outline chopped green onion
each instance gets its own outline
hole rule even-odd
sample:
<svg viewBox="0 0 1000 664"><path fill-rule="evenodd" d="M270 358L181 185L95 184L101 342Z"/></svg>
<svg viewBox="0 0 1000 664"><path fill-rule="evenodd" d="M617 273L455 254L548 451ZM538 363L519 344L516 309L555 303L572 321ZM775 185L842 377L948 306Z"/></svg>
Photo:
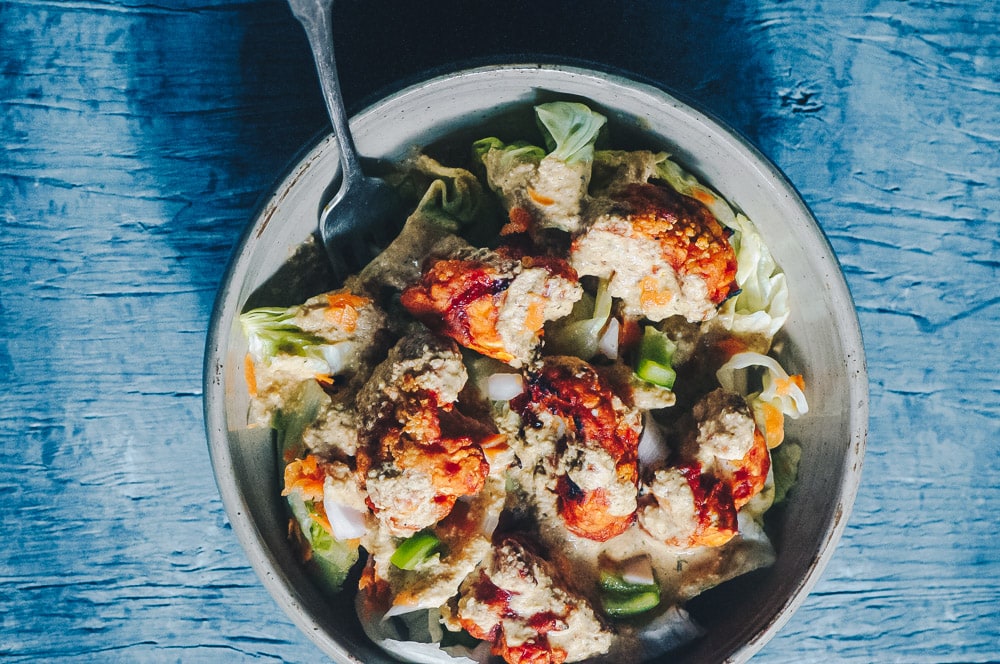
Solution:
<svg viewBox="0 0 1000 664"><path fill-rule="evenodd" d="M390 562L399 569L412 570L439 552L441 542L431 531L421 531L402 542L390 558Z"/></svg>
<svg viewBox="0 0 1000 664"><path fill-rule="evenodd" d="M553 158L567 163L590 162L593 158L594 146L600 130L606 123L606 117L595 112L582 103L572 102L553 102L535 106L536 117L545 137L547 146Z"/></svg>
<svg viewBox="0 0 1000 664"><path fill-rule="evenodd" d="M672 359L676 346L664 333L651 326L646 326L640 343L635 372L640 379L668 389L672 387L676 378L676 373L671 365Z"/></svg>
<svg viewBox="0 0 1000 664"><path fill-rule="evenodd" d="M660 603L660 588L655 578L648 556L643 556L601 569L599 580L601 602L605 612L608 616L616 618L632 616L650 610Z"/></svg>
<svg viewBox="0 0 1000 664"><path fill-rule="evenodd" d="M675 382L676 376L676 372L670 367L648 359L641 359L636 370L636 375L640 378L645 381L662 387L671 388Z"/></svg>
<svg viewBox="0 0 1000 664"><path fill-rule="evenodd" d="M648 611L656 607L660 601L660 596L658 591L649 591L633 594L624 594L618 593L602 595L602 604L605 612L612 617L628 617Z"/></svg>
<svg viewBox="0 0 1000 664"><path fill-rule="evenodd" d="M600 588L608 593L627 594L634 594L643 592L656 591L659 587L655 584L641 584L629 582L623 579L621 575L606 570L602 570L600 576Z"/></svg>

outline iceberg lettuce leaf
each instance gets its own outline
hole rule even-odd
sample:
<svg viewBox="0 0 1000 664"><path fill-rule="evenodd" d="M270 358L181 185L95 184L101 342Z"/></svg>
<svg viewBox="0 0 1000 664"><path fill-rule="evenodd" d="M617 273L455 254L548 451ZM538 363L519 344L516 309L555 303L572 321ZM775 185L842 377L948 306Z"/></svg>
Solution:
<svg viewBox="0 0 1000 664"><path fill-rule="evenodd" d="M492 151L499 151L501 154L496 167L499 172L507 172L519 163L527 163L538 164L545 156L545 150L541 147L522 141L507 144L495 137L488 137L474 142L473 147L473 153L477 160L482 163L486 154Z"/></svg>
<svg viewBox="0 0 1000 664"><path fill-rule="evenodd" d="M659 164L669 157L667 153L661 152L656 153L644 150L633 151L617 150L595 150L592 169L591 190L597 195L633 184L644 184L655 178L659 178Z"/></svg>
<svg viewBox="0 0 1000 664"><path fill-rule="evenodd" d="M481 643L473 649L460 644L442 645L443 631L440 622L440 612L436 609L424 609L389 618L367 593L359 592L355 598L355 606L358 617L365 634L376 644L386 652L402 661L417 664L485 664L490 658L489 644Z"/></svg>
<svg viewBox="0 0 1000 664"><path fill-rule="evenodd" d="M287 495L287 503L308 550L305 554L307 565L329 591L338 593L352 568L359 558L358 540L340 541L336 539L311 517L312 506L304 500L299 492L295 491Z"/></svg>
<svg viewBox="0 0 1000 664"><path fill-rule="evenodd" d="M802 448L798 445L790 442L772 450L772 466L775 487L774 504L780 504L787 498L787 494L797 481L798 469L802 454Z"/></svg>
<svg viewBox="0 0 1000 664"><path fill-rule="evenodd" d="M735 251L738 264L736 278L739 293L724 303L719 311L718 321L729 330L739 335L760 335L770 342L785 323L790 313L786 277L777 265L759 232L745 215L739 213L735 218L736 230L730 239Z"/></svg>
<svg viewBox="0 0 1000 664"><path fill-rule="evenodd" d="M536 116L544 135L551 157L568 163L587 162L592 161L594 154L594 146L601 128L606 124L606 117L593 111L585 104L574 102L553 102L535 106Z"/></svg>
<svg viewBox="0 0 1000 664"><path fill-rule="evenodd" d="M280 353L318 359L323 359L323 354L319 347L325 343L323 339L315 335L304 332L294 322L298 307L285 308L275 307L260 307L241 314L239 320L251 353L255 360L264 361L274 357Z"/></svg>
<svg viewBox="0 0 1000 664"><path fill-rule="evenodd" d="M761 368L765 370L761 377L762 389L750 397L754 399L773 405L785 415L796 419L807 413L809 408L804 391L795 377L790 376L773 357L754 352L742 352L734 355L718 369L716 374L721 386L730 391L740 391L738 375L741 370L753 368Z"/></svg>
<svg viewBox="0 0 1000 664"><path fill-rule="evenodd" d="M357 562L359 555L358 541L338 541L318 523L313 519L314 504L305 500L299 491L293 491L286 496L287 504L300 534L307 565L329 590L335 592L340 590L352 566ZM274 416L272 425L277 437L277 467L281 472L290 460L303 457L307 452L303 440L303 433L317 418L328 397L321 387L314 381L306 381L300 385L294 394Z"/></svg>
<svg viewBox="0 0 1000 664"><path fill-rule="evenodd" d="M317 419L324 404L330 399L316 381L311 380L302 382L292 395L274 415L271 425L277 435L278 467L283 469L288 460L302 457L305 453L303 435L306 429Z"/></svg>
<svg viewBox="0 0 1000 664"><path fill-rule="evenodd" d="M415 187L422 192L415 213L435 221L448 231L454 232L463 227L477 224L483 221L483 217L492 213L493 208L481 184L474 174L463 168L445 166L434 159L425 155L420 155L410 163L409 174Z"/></svg>

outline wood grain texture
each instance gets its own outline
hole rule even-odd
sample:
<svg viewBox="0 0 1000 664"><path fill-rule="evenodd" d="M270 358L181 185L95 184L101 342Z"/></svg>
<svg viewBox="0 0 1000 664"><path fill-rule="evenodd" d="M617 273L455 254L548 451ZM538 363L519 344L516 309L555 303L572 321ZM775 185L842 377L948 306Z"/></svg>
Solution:
<svg viewBox="0 0 1000 664"><path fill-rule="evenodd" d="M201 416L201 357L212 301L230 251L254 206L296 152L326 121L301 32L281 2L8 1L0 5L0 438L0 657L6 661L314 661L320 654L280 613L252 572L229 527L211 474ZM758 658L768 662L1000 662L1000 405L1000 290L1000 9L974 0L945 2L758 0L701 3L696 13L679 1L610 2L585 13L574 3L398 3L343 0L337 7L338 52L349 106L448 63L547 55L608 63L670 87L706 106L755 141L796 183L837 250L860 312L871 378L871 429L862 488L840 547L814 593Z"/></svg>

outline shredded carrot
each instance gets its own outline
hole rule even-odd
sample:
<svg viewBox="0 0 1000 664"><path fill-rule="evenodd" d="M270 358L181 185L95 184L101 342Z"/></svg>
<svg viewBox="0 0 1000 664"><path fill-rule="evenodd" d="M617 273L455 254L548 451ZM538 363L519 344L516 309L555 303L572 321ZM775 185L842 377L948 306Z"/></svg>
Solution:
<svg viewBox="0 0 1000 664"><path fill-rule="evenodd" d="M331 308L348 305L358 309L371 303L370 299L362 296L356 295L346 291L335 292L327 295L328 305Z"/></svg>
<svg viewBox="0 0 1000 664"><path fill-rule="evenodd" d="M498 315L498 308L494 303L493 296L489 295L478 298L468 304L466 308L469 324L469 331L472 341L469 347L473 349L505 362L512 360L514 356L505 348L503 340L497 329Z"/></svg>
<svg viewBox="0 0 1000 664"><path fill-rule="evenodd" d="M509 449L506 436L502 434L497 433L486 438L480 442L480 446L490 463L493 463L500 454Z"/></svg>
<svg viewBox="0 0 1000 664"><path fill-rule="evenodd" d="M544 315L545 311L545 300L541 298L535 297L529 302L524 323L525 330L529 332L534 333L542 329L544 325L545 321Z"/></svg>
<svg viewBox="0 0 1000 664"><path fill-rule="evenodd" d="M418 604L421 598L418 594L411 590L404 589L397 594L393 600L393 606L414 606Z"/></svg>
<svg viewBox="0 0 1000 664"><path fill-rule="evenodd" d="M249 396L253 398L257 397L258 393L258 389L253 361L249 353L244 357L244 375L248 390Z"/></svg>
<svg viewBox="0 0 1000 664"><path fill-rule="evenodd" d="M318 501L313 504L313 508L309 514L310 518L322 527L329 535L334 535L332 527L323 505L322 501Z"/></svg>
<svg viewBox="0 0 1000 664"><path fill-rule="evenodd" d="M353 333L356 327L359 316L358 309L370 303L369 299L343 291L327 295L328 307L325 312L326 318L335 325L348 333Z"/></svg>
<svg viewBox="0 0 1000 664"><path fill-rule="evenodd" d="M331 387L334 383L334 378L329 374L316 374L315 379L321 386L326 387Z"/></svg>
<svg viewBox="0 0 1000 664"><path fill-rule="evenodd" d="M544 195L539 193L535 190L529 186L528 191L529 197L536 203L543 206L548 206L554 204L555 200L550 197Z"/></svg>
<svg viewBox="0 0 1000 664"><path fill-rule="evenodd" d="M512 207L508 213L509 223L505 224L500 231L501 236L524 233L529 230L533 220L530 212L524 208L520 207Z"/></svg>
<svg viewBox="0 0 1000 664"><path fill-rule="evenodd" d="M726 337L716 341L716 346L722 353L726 359L728 359L739 353L746 351L747 347L746 343L742 340L736 337Z"/></svg>
<svg viewBox="0 0 1000 664"><path fill-rule="evenodd" d="M702 546L714 548L721 546L731 540L736 535L736 530L721 528L712 524L708 524L700 532L692 537L691 546Z"/></svg>
<svg viewBox="0 0 1000 664"><path fill-rule="evenodd" d="M800 390L804 389L804 381L802 375L793 375L786 379L778 379L775 381L776 387L776 393L783 396L788 395L791 390L792 385L797 386Z"/></svg>
<svg viewBox="0 0 1000 664"><path fill-rule="evenodd" d="M705 205L710 206L716 204L716 198L709 192L703 189L696 188L693 192L693 197Z"/></svg>
<svg viewBox="0 0 1000 664"><path fill-rule="evenodd" d="M313 455L308 455L304 458L293 460L285 467L284 476L284 488L282 495L287 496L296 490L300 491L305 500L322 500L323 494L324 472L319 468L317 458Z"/></svg>
<svg viewBox="0 0 1000 664"><path fill-rule="evenodd" d="M764 414L765 434L768 449L773 449L782 443L784 436L784 416L780 409L768 403L763 403L762 406Z"/></svg>
<svg viewBox="0 0 1000 664"><path fill-rule="evenodd" d="M673 295L670 291L664 290L660 290L655 275L648 275L642 279L641 285L640 304L644 311L654 307L667 305L673 299Z"/></svg>

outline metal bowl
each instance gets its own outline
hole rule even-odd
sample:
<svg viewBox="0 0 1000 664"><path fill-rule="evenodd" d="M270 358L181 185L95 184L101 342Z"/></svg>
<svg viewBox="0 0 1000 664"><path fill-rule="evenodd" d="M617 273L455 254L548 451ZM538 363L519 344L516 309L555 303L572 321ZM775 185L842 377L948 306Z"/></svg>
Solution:
<svg viewBox="0 0 1000 664"><path fill-rule="evenodd" d="M691 611L708 630L707 636L669 658L670 662L745 662L777 632L806 597L829 560L843 530L858 487L868 422L867 374L856 312L832 248L799 195L779 170L743 138L717 120L657 88L605 73L571 67L532 64L477 68L435 78L386 97L353 118L352 127L361 154L391 161L404 157L411 149L455 138L478 138L523 115L533 104L558 98L587 100L608 117L613 133L643 147L666 150L753 219L789 281L791 313L785 328L780 359L789 368L808 377L809 415L788 424L787 435L803 446L799 481L776 528L776 565L721 586L697 601ZM336 139L328 135L307 151L275 189L241 239L218 296L207 345L205 369L205 416L212 462L228 517L256 572L279 605L322 651L338 662L388 662L393 661L363 636L349 596L326 597L314 586L286 540L286 524L269 433L247 427L248 398L241 370L246 348L236 317L254 303L291 305L324 287L322 255L309 249L318 214L339 169Z"/></svg>

